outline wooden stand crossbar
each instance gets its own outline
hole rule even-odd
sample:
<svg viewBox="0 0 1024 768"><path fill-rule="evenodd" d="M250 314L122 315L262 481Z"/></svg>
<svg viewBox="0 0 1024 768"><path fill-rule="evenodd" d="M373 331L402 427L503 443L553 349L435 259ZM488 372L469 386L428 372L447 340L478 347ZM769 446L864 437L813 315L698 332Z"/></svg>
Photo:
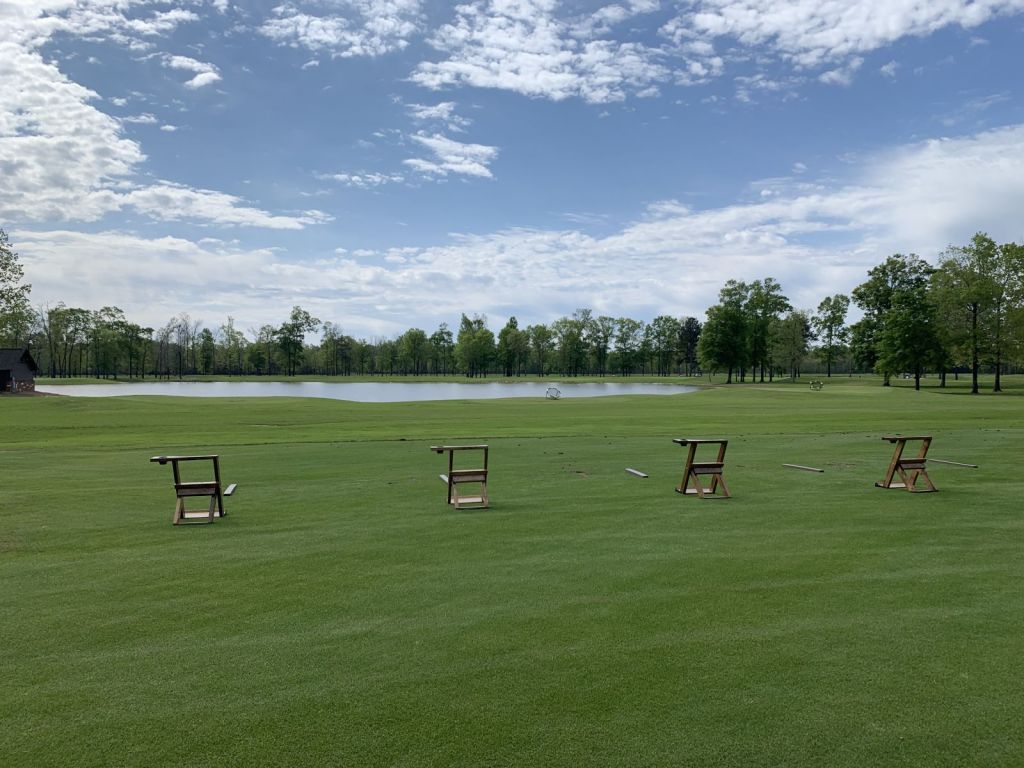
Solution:
<svg viewBox="0 0 1024 768"><path fill-rule="evenodd" d="M440 477L447 485L447 503L458 509L468 506L474 508L489 508L489 501L487 491L488 457L489 445L473 445L451 446L431 446L431 450L437 453L447 452L449 457L447 474ZM474 450L482 451L482 468L456 469L454 465L454 459L456 451ZM477 494L468 494L459 487L465 484L476 485Z"/></svg>
<svg viewBox="0 0 1024 768"><path fill-rule="evenodd" d="M190 456L155 456L149 460L162 465L170 462L172 466L176 502L173 521L173 525L201 523L212 523L216 517L222 517L226 515L224 508L220 474L218 455L192 455ZM189 461L211 461L213 465L213 479L199 482L182 482L179 463ZM192 497L210 497L209 509L187 509L185 500ZM229 493L234 491L236 484L232 484L229 489Z"/></svg>
<svg viewBox="0 0 1024 768"><path fill-rule="evenodd" d="M673 442L682 446L689 446L682 481L675 491L685 495L696 495L701 498L726 498L731 497L723 478L724 460L728 441L719 439L673 439ZM698 446L703 444L718 445L717 459L712 462L695 462L695 455ZM711 477L710 486L702 484L700 477ZM721 494L715 494L720 488ZM693 488L689 487L692 480Z"/></svg>
<svg viewBox="0 0 1024 768"><path fill-rule="evenodd" d="M931 436L885 436L881 438L895 445L893 456L883 481L874 483L876 487L887 488L904 488L910 492L933 492L937 491L926 471L926 457L932 440ZM910 458L904 458L903 453L907 443L913 441L921 444L916 457ZM916 483L922 479L927 488L918 488ZM900 482L895 481L896 474L900 477Z"/></svg>

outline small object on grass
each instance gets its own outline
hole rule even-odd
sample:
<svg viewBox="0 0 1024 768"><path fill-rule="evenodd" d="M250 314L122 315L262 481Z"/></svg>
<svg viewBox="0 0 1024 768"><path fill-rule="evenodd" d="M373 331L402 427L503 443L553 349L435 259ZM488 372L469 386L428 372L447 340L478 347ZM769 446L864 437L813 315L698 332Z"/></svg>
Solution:
<svg viewBox="0 0 1024 768"><path fill-rule="evenodd" d="M876 487L897 489L902 488L915 493L937 491L926 471L927 455L932 438L931 436L915 436L894 435L881 437L886 441L895 444L893 456L883 481L874 483ZM919 442L920 446L917 456L912 458L903 458L903 452L908 442ZM918 480L923 480L927 487L918 489L917 484ZM894 480L898 473L899 481Z"/></svg>
<svg viewBox="0 0 1024 768"><path fill-rule="evenodd" d="M811 390L816 391L820 391L823 387L823 382L819 380L812 380L809 385Z"/></svg>
<svg viewBox="0 0 1024 768"><path fill-rule="evenodd" d="M723 477L724 461L728 441L724 439L691 439L675 438L672 442L688 448L687 457L685 462L682 481L675 491L685 495L696 495L700 498L729 498L730 494ZM695 461L696 446L705 444L718 446L716 461ZM704 486L699 478L711 476L710 486ZM720 488L721 494L715 494ZM693 487L689 488L692 480Z"/></svg>
<svg viewBox="0 0 1024 768"><path fill-rule="evenodd" d="M449 457L448 468L448 473L439 475L447 487L447 503L458 509L468 505L479 508L488 508L489 502L487 491L488 459L489 446L485 444L476 445L439 445L431 446L431 450L439 454L447 452ZM454 456L456 451L482 451L482 467L470 469L456 469L454 465ZM478 489L475 495L467 495L461 491L459 486L465 484L475 485Z"/></svg>
<svg viewBox="0 0 1024 768"><path fill-rule="evenodd" d="M561 393L559 389L555 386L548 386L545 393L545 397L549 399L560 399Z"/></svg>
<svg viewBox="0 0 1024 768"><path fill-rule="evenodd" d="M783 463L782 466L795 469L807 471L820 473L824 473L825 469L818 468L802 465L786 463Z"/></svg>
<svg viewBox="0 0 1024 768"><path fill-rule="evenodd" d="M945 464L970 468L979 468L979 465L975 464L957 462L953 461L937 459L929 459L930 462L935 463Z"/></svg>
<svg viewBox="0 0 1024 768"><path fill-rule="evenodd" d="M636 469L627 467L625 470L626 472L641 478L647 478L649 475Z"/></svg>
<svg viewBox="0 0 1024 768"><path fill-rule="evenodd" d="M237 483L232 483L227 487L223 493L224 496L232 496L237 487Z"/></svg>
<svg viewBox="0 0 1024 768"><path fill-rule="evenodd" d="M173 479L176 501L172 524L176 525L192 523L212 523L216 517L225 517L225 513L222 496L232 494L237 484L232 484L226 493L222 491L222 487L219 464L219 455L172 455L153 456L149 461L163 465L170 463L172 467ZM182 481L179 463L193 461L212 461L213 479L195 482L186 482ZM187 509L185 499L194 497L210 497L208 510Z"/></svg>

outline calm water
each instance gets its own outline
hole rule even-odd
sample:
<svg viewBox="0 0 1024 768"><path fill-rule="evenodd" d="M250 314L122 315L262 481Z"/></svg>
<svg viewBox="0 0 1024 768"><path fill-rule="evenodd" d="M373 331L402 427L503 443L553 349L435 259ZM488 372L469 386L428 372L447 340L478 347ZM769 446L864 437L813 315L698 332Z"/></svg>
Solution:
<svg viewBox="0 0 1024 768"><path fill-rule="evenodd" d="M544 398L549 387L556 386L563 398L593 397L617 395L675 395L696 391L696 387L663 383L559 383L537 382L500 383L374 382L328 383L324 382L152 382L103 385L38 385L37 391L79 397L101 397L139 395L156 395L186 397L296 397L336 399L363 402L397 402L465 399Z"/></svg>

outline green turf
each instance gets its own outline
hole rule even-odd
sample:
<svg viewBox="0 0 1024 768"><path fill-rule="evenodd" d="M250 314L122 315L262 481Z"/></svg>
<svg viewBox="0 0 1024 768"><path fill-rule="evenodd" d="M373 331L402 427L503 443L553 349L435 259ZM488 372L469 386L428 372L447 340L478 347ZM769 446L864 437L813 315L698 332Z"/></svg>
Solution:
<svg viewBox="0 0 1024 768"><path fill-rule="evenodd" d="M7 398L0 405L0 762L14 766L654 766L1000 766L1021 764L1024 753L1024 529L1020 459L1024 446L1024 398L890 389L835 379L819 393L798 385L739 386L670 397L367 404L310 400ZM225 480L240 484L225 518L209 526L171 527L170 470L147 461L155 453L219 451ZM427 450L431 442L488 441L492 447L491 510L455 512L444 505L443 458ZM932 457L977 463L977 470L934 465L935 495L876 489L891 451L879 436L893 432L933 434ZM703 501L674 494L684 454L672 437L728 437L729 500ZM782 461L824 467L821 475L782 469ZM627 465L650 473L648 480L627 475Z"/></svg>

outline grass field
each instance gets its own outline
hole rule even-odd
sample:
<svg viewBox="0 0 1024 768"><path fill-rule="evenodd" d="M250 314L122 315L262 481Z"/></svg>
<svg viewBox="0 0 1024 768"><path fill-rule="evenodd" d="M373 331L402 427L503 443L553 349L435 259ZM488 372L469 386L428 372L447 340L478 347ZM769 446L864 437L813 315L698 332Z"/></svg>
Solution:
<svg viewBox="0 0 1024 768"><path fill-rule="evenodd" d="M312 400L7 398L0 407L0 765L20 766L1003 766L1024 764L1024 476L1024 398L879 387L836 379L818 393L796 385L720 387L674 397L363 404ZM209 526L173 527L170 470L147 462L152 454L217 451L226 481L240 484L226 517ZM443 461L428 445L463 440L491 444L491 510L455 512L444 505ZM980 470L934 465L935 495L876 489L891 452L879 436L895 432L933 434L932 457L980 464ZM672 437L728 437L729 500L703 501L674 494L684 456ZM782 469L782 461L824 467L821 475ZM627 465L650 473L648 480L628 476Z"/></svg>

